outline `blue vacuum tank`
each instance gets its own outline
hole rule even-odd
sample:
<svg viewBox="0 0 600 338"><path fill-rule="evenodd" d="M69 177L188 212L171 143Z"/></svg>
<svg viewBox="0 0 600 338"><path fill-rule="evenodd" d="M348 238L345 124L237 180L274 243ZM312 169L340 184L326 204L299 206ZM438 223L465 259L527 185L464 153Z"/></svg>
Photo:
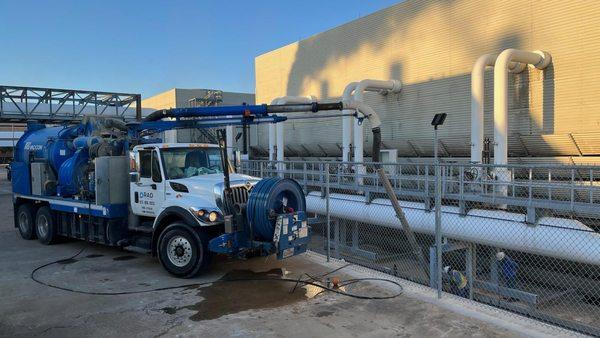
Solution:
<svg viewBox="0 0 600 338"><path fill-rule="evenodd" d="M23 162L28 164L32 162L47 162L54 171L58 174L61 165L75 153L75 148L72 141L77 134L77 127L49 127L47 128L42 125L34 124L36 125L29 125L27 130L24 135L20 138L16 145L14 154L16 162Z"/></svg>

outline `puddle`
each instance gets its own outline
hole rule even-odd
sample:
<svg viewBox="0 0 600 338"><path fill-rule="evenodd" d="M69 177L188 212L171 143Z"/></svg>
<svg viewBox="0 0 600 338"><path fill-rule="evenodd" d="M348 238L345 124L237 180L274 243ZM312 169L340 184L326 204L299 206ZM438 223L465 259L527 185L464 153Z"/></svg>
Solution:
<svg viewBox="0 0 600 338"><path fill-rule="evenodd" d="M95 258L102 257L105 255L99 254L90 254L84 257L89 258Z"/></svg>
<svg viewBox="0 0 600 338"><path fill-rule="evenodd" d="M67 259L56 262L57 264L62 265L66 265L75 263L79 260L72 258L68 259Z"/></svg>
<svg viewBox="0 0 600 338"><path fill-rule="evenodd" d="M317 287L311 292L304 287L297 287L293 293L289 293L294 287L294 283L271 280L253 280L247 281L218 282L205 287L192 287L199 290L198 295L205 299L195 304L181 307L168 307L161 309L168 314L175 314L178 310L185 309L195 312L189 319L196 321L215 319L225 315L253 309L263 309L280 307L305 300L312 294L318 293L321 289ZM262 272L254 272L250 270L233 270L221 278L222 280L283 278L283 272L280 268Z"/></svg>
<svg viewBox="0 0 600 338"><path fill-rule="evenodd" d="M122 256L114 257L113 260L116 261L124 261L136 259L138 258L136 256L128 255L124 255L126 256Z"/></svg>

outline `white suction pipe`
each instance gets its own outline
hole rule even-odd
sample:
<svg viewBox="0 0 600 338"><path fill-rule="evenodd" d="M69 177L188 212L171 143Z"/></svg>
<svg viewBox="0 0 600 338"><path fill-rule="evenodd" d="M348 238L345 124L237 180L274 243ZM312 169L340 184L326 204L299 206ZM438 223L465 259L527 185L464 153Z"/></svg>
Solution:
<svg viewBox="0 0 600 338"><path fill-rule="evenodd" d="M399 92L402 88L401 82L397 80L390 80L386 81L378 80L366 79L359 82L354 91L354 100L358 102L364 102L364 91L378 91L382 94L393 93ZM365 174L365 167L359 163L364 162L363 153L364 155L364 137L362 124L359 119L355 118L354 121L353 136L354 154L355 172L357 176L356 180L358 185L362 185L363 181L361 176ZM379 154L373 154L373 158L379 159ZM378 130L378 136L380 136L379 129Z"/></svg>
<svg viewBox="0 0 600 338"><path fill-rule="evenodd" d="M359 112L362 116L370 121L371 127L373 129L380 128L381 124L380 118L376 112L369 106L365 103L361 101L351 100L347 101L345 100L341 102L345 111L351 111L353 110Z"/></svg>
<svg viewBox="0 0 600 338"><path fill-rule="evenodd" d="M342 116L342 162L349 162L351 158L352 136L353 120L355 119L351 116ZM342 99L344 101L351 101L354 92L359 83L357 82L350 82L345 88L343 92ZM348 115L352 114L351 110L344 110L343 113L344 115Z"/></svg>
<svg viewBox="0 0 600 338"><path fill-rule="evenodd" d="M513 49L508 49L499 54L494 66L494 156L494 164L499 165L506 165L508 162L508 79L509 81L508 73L511 62L519 62L532 65L538 69L545 69L551 62L551 55L543 51L536 51L532 52Z"/></svg>
<svg viewBox="0 0 600 338"><path fill-rule="evenodd" d="M378 80L366 79L359 82L359 83L356 87L354 94L354 100L360 102L364 102L364 91L378 91L383 94L400 92L402 88L401 82L397 80L390 80L386 81ZM355 119L354 124L354 163L363 163L363 158L364 138L362 124L360 124L358 119Z"/></svg>
<svg viewBox="0 0 600 338"><path fill-rule="evenodd" d="M284 167L282 162L285 160L284 153L285 142L284 141L284 124L280 122L276 124L269 123L269 159L272 161L275 156L276 151L276 160L281 163L278 167L283 171ZM316 102L316 97L312 96L285 96L274 99L271 104L273 105L294 104L307 104ZM273 146L274 139L276 139L276 147Z"/></svg>
<svg viewBox="0 0 600 338"><path fill-rule="evenodd" d="M484 77L486 67L490 67L494 65L498 56L497 54L484 54L477 59L473 67L471 75L471 162L477 164L482 163L482 157L484 137L484 87L485 81ZM522 72L526 68L526 64L515 62L510 62L508 66L509 72L516 73Z"/></svg>
<svg viewBox="0 0 600 338"><path fill-rule="evenodd" d="M525 215L510 212L472 209L466 216L461 216L457 207L442 206L444 224L443 235L453 239L541 255L598 266L600 262L600 234L596 233L580 222L568 219L548 217L540 218L537 226L533 227L525 224ZM367 205L362 196L339 194L331 194L329 202L330 216L392 228L403 229L388 199L376 199ZM416 232L433 235L435 230L435 213L426 211L423 203L400 201L407 219L412 229ZM310 192L306 198L308 212L326 215L326 200L321 197L319 192Z"/></svg>

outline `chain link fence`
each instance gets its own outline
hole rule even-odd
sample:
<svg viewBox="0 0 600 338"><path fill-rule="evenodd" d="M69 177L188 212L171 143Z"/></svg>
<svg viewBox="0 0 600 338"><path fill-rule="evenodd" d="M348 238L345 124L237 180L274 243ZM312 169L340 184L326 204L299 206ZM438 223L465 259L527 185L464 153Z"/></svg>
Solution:
<svg viewBox="0 0 600 338"><path fill-rule="evenodd" d="M242 173L259 177L277 176L295 179L304 187L308 211L313 217L311 250L377 270L461 297L488 304L587 334L600 335L600 166L536 166L515 165L507 166L456 164L444 163L439 165L439 176L434 164L397 163L391 164L327 162L299 162L244 161L240 169ZM441 240L436 244L436 208L440 212ZM436 194L436 181L440 184L440 194ZM436 196L442 201L436 206Z"/></svg>

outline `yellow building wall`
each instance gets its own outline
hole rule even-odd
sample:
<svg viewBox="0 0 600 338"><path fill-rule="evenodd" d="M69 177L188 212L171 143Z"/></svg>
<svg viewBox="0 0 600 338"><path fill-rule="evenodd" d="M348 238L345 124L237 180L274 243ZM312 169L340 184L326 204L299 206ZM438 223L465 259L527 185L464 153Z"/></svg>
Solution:
<svg viewBox="0 0 600 338"><path fill-rule="evenodd" d="M176 108L176 88L171 89L151 97L142 100L142 108L163 109Z"/></svg>
<svg viewBox="0 0 600 338"><path fill-rule="evenodd" d="M374 93L367 94L366 101L381 114L383 122L382 132L384 147L399 149L400 156L431 156L433 146L430 122L434 113L447 112L449 117L440 132L444 156L468 156L470 151L470 72L475 61L481 54L498 53L507 48L530 50L542 49L552 54L553 64L544 71L531 68L521 74L511 76L509 104L509 152L511 156L559 156L600 155L600 21L600 1L572 0L567 1L551 0L445 0L408 0L365 17L259 56L255 59L256 79L256 102L265 104L277 97L287 95L315 95L321 100L338 100L347 83L364 79L397 79L403 82L403 90L399 94L384 96ZM339 155L341 143L341 119L286 121L287 156L312 156ZM485 136L493 138L493 75L491 70L486 73ZM267 146L266 127L261 126L255 130L254 149L264 152ZM364 128L367 141L365 152L370 150L369 128Z"/></svg>

